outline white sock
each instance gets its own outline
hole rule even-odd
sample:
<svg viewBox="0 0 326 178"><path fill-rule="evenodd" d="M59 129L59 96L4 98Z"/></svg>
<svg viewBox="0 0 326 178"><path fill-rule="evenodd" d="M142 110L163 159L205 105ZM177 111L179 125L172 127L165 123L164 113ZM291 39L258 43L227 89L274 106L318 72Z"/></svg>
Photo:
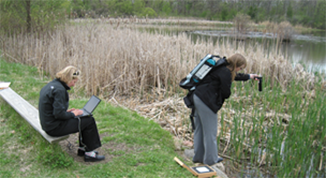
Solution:
<svg viewBox="0 0 326 178"><path fill-rule="evenodd" d="M86 155L90 157L96 157L96 153L93 151L89 151L91 152L85 152L85 156Z"/></svg>

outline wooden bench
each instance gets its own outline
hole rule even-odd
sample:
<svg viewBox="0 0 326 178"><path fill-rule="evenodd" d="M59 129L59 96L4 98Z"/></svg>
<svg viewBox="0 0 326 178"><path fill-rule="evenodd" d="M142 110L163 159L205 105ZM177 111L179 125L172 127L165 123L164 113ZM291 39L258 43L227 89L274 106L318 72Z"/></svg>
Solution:
<svg viewBox="0 0 326 178"><path fill-rule="evenodd" d="M45 132L43 130L40 124L39 113L37 109L19 95L9 87L9 88L4 89L0 90L0 94L4 100L12 106L29 124L37 131L50 143L58 142L62 140L66 139L70 136L69 135L58 137L54 137L50 136Z"/></svg>

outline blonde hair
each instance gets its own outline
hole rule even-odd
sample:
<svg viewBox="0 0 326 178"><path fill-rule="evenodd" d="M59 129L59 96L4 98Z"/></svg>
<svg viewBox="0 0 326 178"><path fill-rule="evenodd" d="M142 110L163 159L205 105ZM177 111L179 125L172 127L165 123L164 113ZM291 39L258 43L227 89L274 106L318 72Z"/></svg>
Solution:
<svg viewBox="0 0 326 178"><path fill-rule="evenodd" d="M238 53L235 54L231 56L232 57L227 58L227 62L229 63L227 67L230 69L232 76L232 80L233 82L236 75L236 68L244 65L245 68L247 66L247 62L245 58L245 57Z"/></svg>
<svg viewBox="0 0 326 178"><path fill-rule="evenodd" d="M57 73L56 74L56 78L57 78L66 83L67 84L72 81L72 80L77 79L79 78L80 72L76 67L72 66L68 66L66 67Z"/></svg>

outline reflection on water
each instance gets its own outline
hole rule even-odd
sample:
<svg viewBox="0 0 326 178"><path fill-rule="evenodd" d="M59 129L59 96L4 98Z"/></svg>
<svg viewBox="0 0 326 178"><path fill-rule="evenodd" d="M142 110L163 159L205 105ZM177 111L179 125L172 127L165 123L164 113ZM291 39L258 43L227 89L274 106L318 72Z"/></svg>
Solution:
<svg viewBox="0 0 326 178"><path fill-rule="evenodd" d="M300 62L306 64L306 65L309 69L318 70L326 70L326 43L324 42L314 42L310 41L298 42L295 41L288 44L283 44L282 47L283 53L284 53L289 57L287 58L295 63Z"/></svg>
<svg viewBox="0 0 326 178"><path fill-rule="evenodd" d="M326 71L326 33L320 33L321 36L311 35L293 35L291 42L285 43L280 44L280 52L289 60L293 62L293 64L300 63L307 67L308 70L319 71ZM265 52L269 53L272 48L274 47L276 42L275 35L271 33L253 32L249 32L242 36L246 44L254 44L258 42L264 46ZM234 38L236 37L236 35L226 31L193 31L191 34L192 38L205 37L213 37L213 39Z"/></svg>

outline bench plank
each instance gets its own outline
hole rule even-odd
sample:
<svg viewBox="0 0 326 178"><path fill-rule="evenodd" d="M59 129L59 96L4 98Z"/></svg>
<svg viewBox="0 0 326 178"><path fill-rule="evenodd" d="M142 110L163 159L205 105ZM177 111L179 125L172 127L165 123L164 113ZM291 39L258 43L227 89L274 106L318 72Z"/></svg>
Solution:
<svg viewBox="0 0 326 178"><path fill-rule="evenodd" d="M68 139L69 135L58 137L54 137L50 136L45 132L43 130L40 124L39 113L37 109L19 95L9 87L9 88L1 90L0 89L0 94L4 100L12 106L24 119L50 143L57 142L61 140Z"/></svg>

